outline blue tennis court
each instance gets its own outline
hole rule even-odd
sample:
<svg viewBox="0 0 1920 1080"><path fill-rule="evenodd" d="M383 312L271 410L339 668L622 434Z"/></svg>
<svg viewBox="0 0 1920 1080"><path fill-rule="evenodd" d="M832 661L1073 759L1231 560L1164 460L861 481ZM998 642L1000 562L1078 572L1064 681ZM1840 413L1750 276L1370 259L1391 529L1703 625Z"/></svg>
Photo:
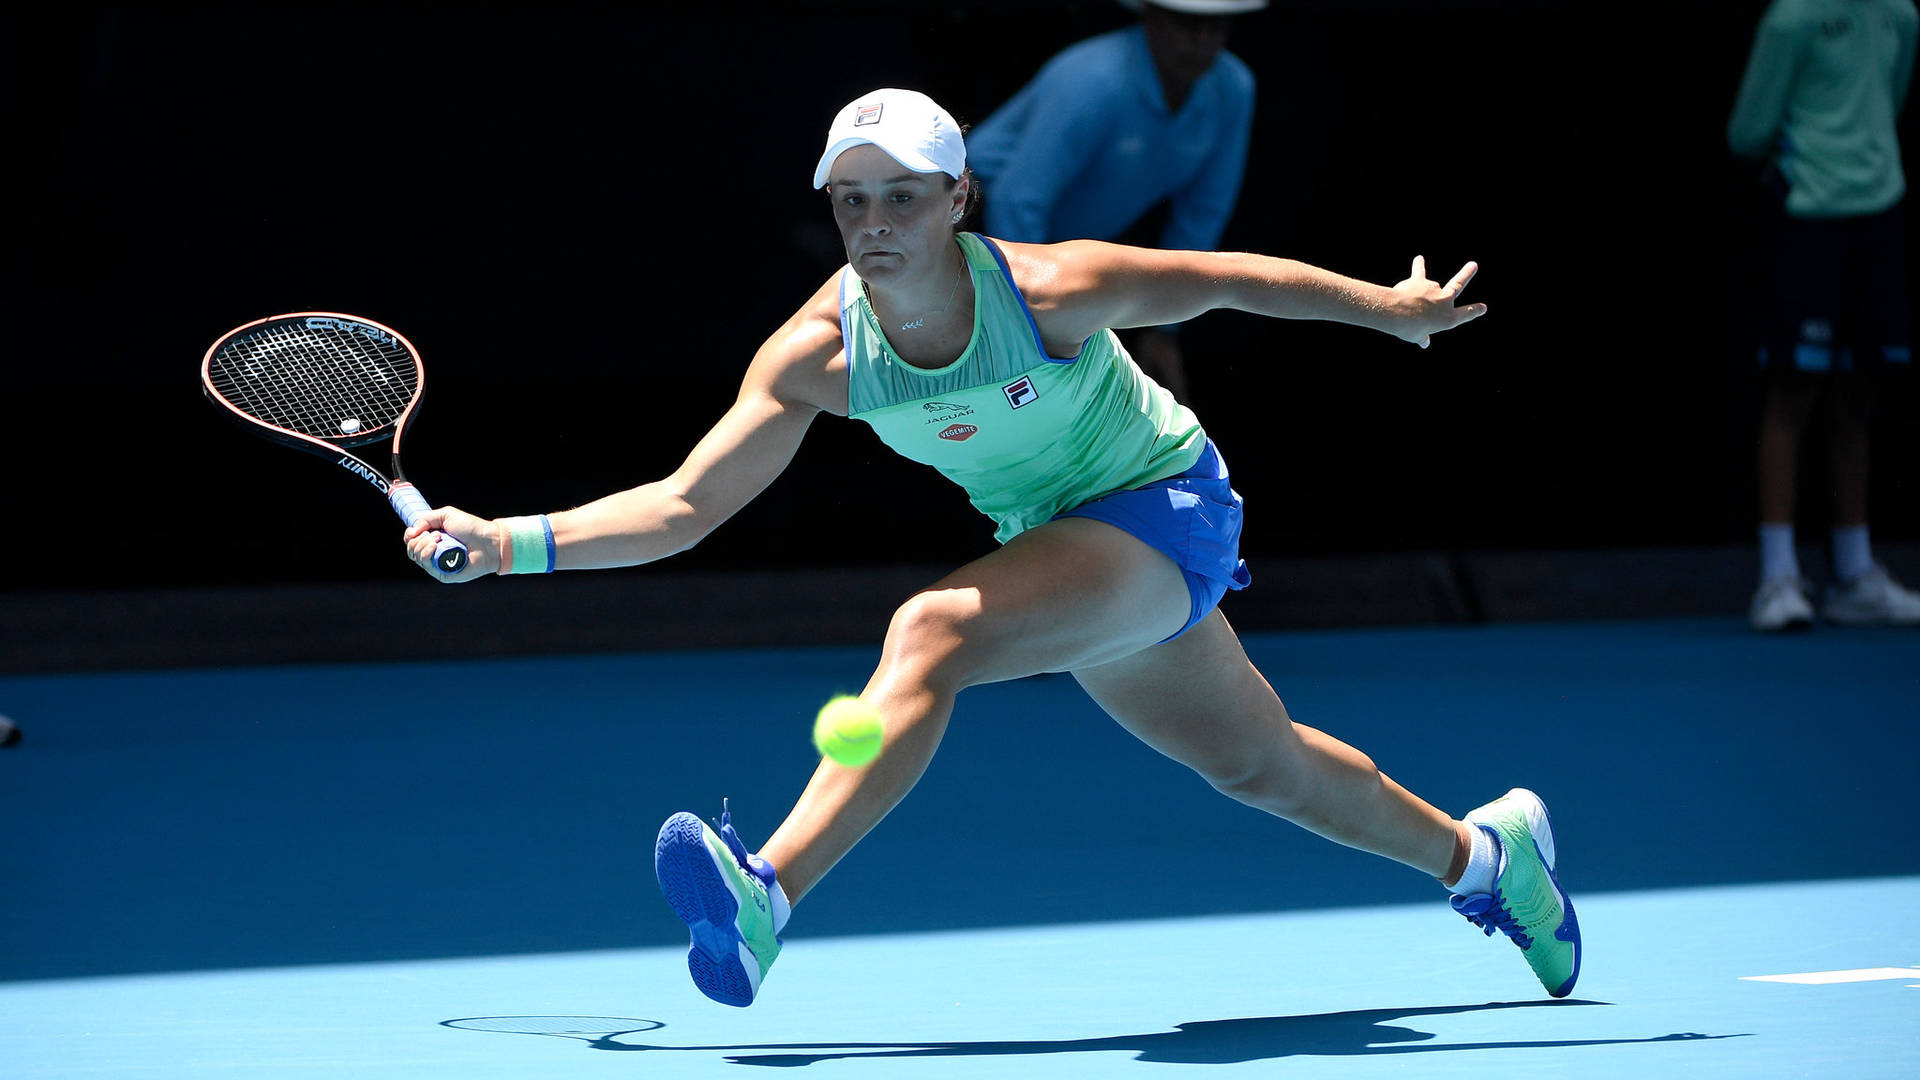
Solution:
<svg viewBox="0 0 1920 1080"><path fill-rule="evenodd" d="M0 707L28 731L26 744L0 755L5 918L0 920L0 1072L10 1077L486 1077L727 1075L742 1064L900 1077L1149 1075L1199 1066L1258 1075L1909 1076L1920 1074L1920 854L1913 838L1920 749L1920 634L1832 630L1786 639L1753 635L1738 618L1248 634L1247 648L1298 718L1351 740L1396 778L1455 814L1522 783L1548 800L1589 952L1573 998L1548 1001L1511 944L1485 938L1449 911L1439 886L1230 802L1118 731L1062 676L969 690L935 766L912 797L799 907L761 1001L746 1011L708 1003L685 978L683 932L652 883L653 832L673 810L717 815L724 796L750 844L773 829L812 769L805 722L826 695L860 686L878 650L845 647L0 676Z"/></svg>

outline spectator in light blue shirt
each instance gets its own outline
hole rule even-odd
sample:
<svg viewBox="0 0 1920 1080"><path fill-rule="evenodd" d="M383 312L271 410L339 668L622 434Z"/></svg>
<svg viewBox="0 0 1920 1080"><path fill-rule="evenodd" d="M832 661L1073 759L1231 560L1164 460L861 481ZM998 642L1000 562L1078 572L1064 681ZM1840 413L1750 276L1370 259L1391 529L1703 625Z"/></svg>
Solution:
<svg viewBox="0 0 1920 1080"><path fill-rule="evenodd" d="M1136 24L1074 44L1047 61L1033 79L967 136L970 164L982 183L985 233L1012 241L1048 243L1072 239L1121 240L1170 249L1217 249L1240 190L1251 129L1256 82L1248 66L1224 48L1233 15L1266 7L1267 0L1120 0L1140 13ZM1148 373L1186 401L1184 366L1178 338L1171 327L1133 335L1129 350ZM1156 235L1133 235L1151 215L1164 215Z"/></svg>

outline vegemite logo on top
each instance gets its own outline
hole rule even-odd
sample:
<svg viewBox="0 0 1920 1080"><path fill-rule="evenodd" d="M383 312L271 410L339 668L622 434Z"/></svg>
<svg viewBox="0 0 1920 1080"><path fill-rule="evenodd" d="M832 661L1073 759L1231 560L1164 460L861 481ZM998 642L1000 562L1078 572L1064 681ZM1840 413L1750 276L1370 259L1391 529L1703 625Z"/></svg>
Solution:
<svg viewBox="0 0 1920 1080"><path fill-rule="evenodd" d="M954 424L938 433L938 437L944 440L955 441L964 441L976 434L978 430L977 426L969 424Z"/></svg>

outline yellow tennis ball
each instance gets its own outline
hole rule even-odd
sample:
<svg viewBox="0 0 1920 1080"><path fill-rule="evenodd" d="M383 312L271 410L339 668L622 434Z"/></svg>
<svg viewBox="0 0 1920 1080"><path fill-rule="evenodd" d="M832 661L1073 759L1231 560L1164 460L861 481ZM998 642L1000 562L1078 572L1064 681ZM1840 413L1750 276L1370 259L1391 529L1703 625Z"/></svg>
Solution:
<svg viewBox="0 0 1920 1080"><path fill-rule="evenodd" d="M882 720L877 710L856 696L834 696L817 714L813 734L814 743L822 755L840 765L848 767L862 767L879 756L883 742Z"/></svg>

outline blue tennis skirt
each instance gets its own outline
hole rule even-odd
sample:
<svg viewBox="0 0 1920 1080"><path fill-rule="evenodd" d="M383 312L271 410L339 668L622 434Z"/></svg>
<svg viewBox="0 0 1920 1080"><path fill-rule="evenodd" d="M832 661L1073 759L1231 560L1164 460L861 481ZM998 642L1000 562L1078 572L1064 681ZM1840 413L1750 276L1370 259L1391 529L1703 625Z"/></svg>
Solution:
<svg viewBox="0 0 1920 1080"><path fill-rule="evenodd" d="M1243 523L1243 499L1232 489L1226 465L1210 438L1195 465L1180 475L1092 500L1055 516L1093 518L1121 529L1171 558L1183 571L1191 599L1190 615L1184 626L1166 640L1179 637L1210 613L1227 591L1246 588L1251 582L1250 573L1237 551Z"/></svg>

